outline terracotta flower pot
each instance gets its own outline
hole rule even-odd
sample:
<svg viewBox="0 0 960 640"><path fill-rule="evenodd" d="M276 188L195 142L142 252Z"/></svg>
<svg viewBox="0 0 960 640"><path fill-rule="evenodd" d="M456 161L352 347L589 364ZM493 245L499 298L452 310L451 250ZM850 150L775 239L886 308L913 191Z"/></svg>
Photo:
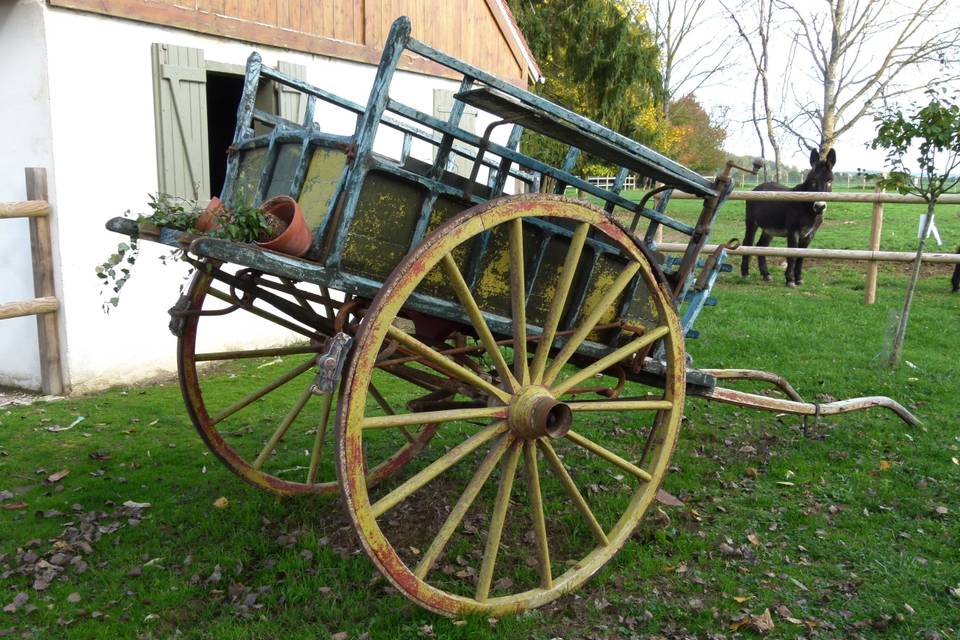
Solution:
<svg viewBox="0 0 960 640"><path fill-rule="evenodd" d="M216 228L217 226L216 218L220 216L224 210L222 203L219 197L214 196L206 208L198 217L196 225L197 230L206 233Z"/></svg>
<svg viewBox="0 0 960 640"><path fill-rule="evenodd" d="M312 236L306 222L299 204L292 198L288 196L277 196L268 200L261 205L260 209L266 213L270 213L286 223L287 228L274 239L264 242L257 242L257 246L295 256L302 256L309 250L312 242Z"/></svg>

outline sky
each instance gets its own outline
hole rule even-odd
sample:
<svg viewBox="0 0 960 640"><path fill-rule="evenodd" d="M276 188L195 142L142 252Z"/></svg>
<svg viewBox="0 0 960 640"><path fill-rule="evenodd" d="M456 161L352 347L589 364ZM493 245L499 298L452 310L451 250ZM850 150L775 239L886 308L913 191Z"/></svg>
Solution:
<svg viewBox="0 0 960 640"><path fill-rule="evenodd" d="M734 49L733 67L710 84L696 91L697 98L708 112L726 109L728 138L725 147L728 151L741 155L759 156L760 148L753 125L750 121L753 80L752 62L744 48ZM877 132L872 116L866 114L852 130L844 134L835 146L838 159L835 171L882 170L884 166L884 152L868 149L867 145ZM785 92L782 87L772 87L775 104L783 102L788 110L794 103L794 94L815 96L822 105L822 87L800 62L807 53L798 50L795 55L796 63L789 78L792 89ZM710 46L719 38L729 42L741 42L730 19L718 16L709 20L708 27L694 33L691 44L697 48ZM792 29L786 25L774 30L771 40L771 68L779 71L772 75L772 82L778 84L782 77L782 69L792 46ZM794 137L783 139L782 148L785 163L805 167L809 164L809 151L801 147ZM928 68L924 71L911 70L902 76L912 82L933 77L937 69ZM952 25L960 25L960 12L947 12L946 18ZM722 10L719 0L706 0L710 8L719 14ZM879 55L884 52L878 47L867 54ZM899 99L905 106L910 102L908 97ZM772 153L767 144L767 156L772 159ZM911 97L923 97L921 92Z"/></svg>

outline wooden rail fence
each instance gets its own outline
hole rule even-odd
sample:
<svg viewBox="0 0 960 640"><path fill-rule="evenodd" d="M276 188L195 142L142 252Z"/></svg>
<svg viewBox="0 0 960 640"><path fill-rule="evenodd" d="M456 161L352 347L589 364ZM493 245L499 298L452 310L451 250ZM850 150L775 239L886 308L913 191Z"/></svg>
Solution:
<svg viewBox="0 0 960 640"><path fill-rule="evenodd" d="M42 392L48 395L61 395L65 387L60 355L60 347L57 323L57 312L60 306L55 294L54 273L49 219L50 207L48 201L47 179L46 170L42 168L25 168L27 201L0 203L0 219L28 218L29 224L35 298L31 299L0 304L0 320L36 314L38 331Z"/></svg>
<svg viewBox="0 0 960 640"><path fill-rule="evenodd" d="M875 193L735 191L729 196L729 200L753 201L836 202L873 203L871 230L868 250L841 250L759 247L742 247L729 253L736 255L809 258L839 260L868 260L864 304L875 303L878 266L881 261L913 262L917 256L912 252L894 252L880 251L880 239L884 213L883 204L927 204L924 200L917 196L884 193L878 189ZM924 253L921 262L960 264L960 255L945 253ZM667 252L683 252L687 244L674 243L658 243L658 249ZM960 194L947 194L938 199L938 204L960 204ZM695 199L690 195L677 191L670 197L678 199ZM716 245L704 246L703 253L713 251Z"/></svg>

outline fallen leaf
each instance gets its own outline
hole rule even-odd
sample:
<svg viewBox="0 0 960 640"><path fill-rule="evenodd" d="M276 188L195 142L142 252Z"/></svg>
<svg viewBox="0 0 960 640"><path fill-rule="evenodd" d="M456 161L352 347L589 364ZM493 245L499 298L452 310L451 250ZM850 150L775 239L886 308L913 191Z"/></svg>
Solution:
<svg viewBox="0 0 960 640"><path fill-rule="evenodd" d="M218 509L226 509L229 505L229 500L225 496L221 496L213 502L213 506Z"/></svg>
<svg viewBox="0 0 960 640"><path fill-rule="evenodd" d="M890 461L884 460L880 460L879 463L879 469L882 473L882 471L886 471L892 468L892 463Z"/></svg>
<svg viewBox="0 0 960 640"><path fill-rule="evenodd" d="M777 481L776 484L783 486L795 486L795 483L786 481Z"/></svg>
<svg viewBox="0 0 960 640"><path fill-rule="evenodd" d="M788 577L789 580L804 592L808 592L809 591L807 587L793 577Z"/></svg>
<svg viewBox="0 0 960 640"><path fill-rule="evenodd" d="M81 593L75 592L71 592L67 597L67 601L72 604L79 603L82 599Z"/></svg>
<svg viewBox="0 0 960 640"><path fill-rule="evenodd" d="M948 514L950 510L946 507L941 505L935 508L935 513L940 516L944 516Z"/></svg>
<svg viewBox="0 0 960 640"><path fill-rule="evenodd" d="M138 510L149 508L152 506L150 502L137 502L130 500L128 500L123 503L123 506L131 509Z"/></svg>
<svg viewBox="0 0 960 640"><path fill-rule="evenodd" d="M14 497L14 495L11 491L7 490L4 490L0 491L0 502L8 500Z"/></svg>
<svg viewBox="0 0 960 640"><path fill-rule="evenodd" d="M338 632L333 634L332 633L331 640L347 640L349 636L347 632Z"/></svg>
<svg viewBox="0 0 960 640"><path fill-rule="evenodd" d="M750 621L750 615L744 615L741 617L733 620L729 626L730 630L735 632L745 625Z"/></svg>
<svg viewBox="0 0 960 640"><path fill-rule="evenodd" d="M684 506L684 503L672 495L662 489L658 489L656 496L657 501L667 506L680 507Z"/></svg>
<svg viewBox="0 0 960 640"><path fill-rule="evenodd" d="M7 510L18 510L27 508L28 504L22 501L18 501L16 502L0 504L0 508Z"/></svg>
<svg viewBox="0 0 960 640"><path fill-rule="evenodd" d="M770 609L765 609L761 615L757 616L750 616L748 627L762 634L772 630L775 626L770 613Z"/></svg>
<svg viewBox="0 0 960 640"><path fill-rule="evenodd" d="M751 595L746 595L744 596L734 596L733 599L737 602L739 603L743 603L753 598L753 596Z"/></svg>
<svg viewBox="0 0 960 640"><path fill-rule="evenodd" d="M747 537L748 541L755 546L759 546L760 545L760 541L757 535L753 533L751 533L747 535Z"/></svg>
<svg viewBox="0 0 960 640"><path fill-rule="evenodd" d="M792 617L792 613L789 608L782 604L775 606L775 610L778 615L785 618L788 617Z"/></svg>
<svg viewBox="0 0 960 640"><path fill-rule="evenodd" d="M745 469L745 475L746 475L752 478L757 478L758 476L758 470L753 467L749 467Z"/></svg>
<svg viewBox="0 0 960 640"><path fill-rule="evenodd" d="M48 476L45 481L51 484L58 482L70 474L70 469L64 469Z"/></svg>

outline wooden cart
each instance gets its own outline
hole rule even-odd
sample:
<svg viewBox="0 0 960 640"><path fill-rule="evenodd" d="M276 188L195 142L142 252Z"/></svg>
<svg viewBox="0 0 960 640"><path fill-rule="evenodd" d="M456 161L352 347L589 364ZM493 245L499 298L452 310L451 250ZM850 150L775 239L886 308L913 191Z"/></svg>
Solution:
<svg viewBox="0 0 960 640"><path fill-rule="evenodd" d="M250 56L222 200L255 204L277 194L297 198L314 232L314 244L305 258L294 258L248 245L162 229L159 241L184 248L197 270L189 290L171 310L171 329L177 336L180 380L188 412L204 440L232 471L259 487L282 495L341 493L367 553L391 583L421 606L446 615L514 613L549 602L588 579L622 547L653 500L668 469L687 392L782 411L822 414L893 401L872 399L820 406L717 389L716 377L776 377L760 372L700 371L687 367L683 342L723 266L723 250L697 266L714 217L731 187L727 172L711 181L629 139L412 39L407 18L393 24L367 105L358 104L262 65L257 54ZM420 55L463 77L448 121L433 117L389 96L400 55ZM208 350L203 342L223 342L242 316L287 332L283 346ZM302 122L285 121L255 108L258 89L268 81L302 94L305 106ZM517 149L523 129L537 132L569 147L563 166L553 166ZM622 167L612 188L599 188L571 173L581 151ZM703 198L702 214L692 226L663 213L672 188ZM683 259L671 263L655 253L654 237L660 225L691 237ZM657 207L649 207L651 192L637 204L619 195L628 172L662 185ZM326 132L317 105L356 116L355 132L347 137ZM496 117L480 136L458 126L466 104ZM377 137L395 136L399 152L393 158L374 152ZM137 223L118 217L107 228L136 237ZM599 205L561 195L568 186L579 190ZM499 126L510 127L505 144L492 141ZM417 146L430 149L431 162L415 159ZM454 157L470 170L452 171Z"/></svg>

